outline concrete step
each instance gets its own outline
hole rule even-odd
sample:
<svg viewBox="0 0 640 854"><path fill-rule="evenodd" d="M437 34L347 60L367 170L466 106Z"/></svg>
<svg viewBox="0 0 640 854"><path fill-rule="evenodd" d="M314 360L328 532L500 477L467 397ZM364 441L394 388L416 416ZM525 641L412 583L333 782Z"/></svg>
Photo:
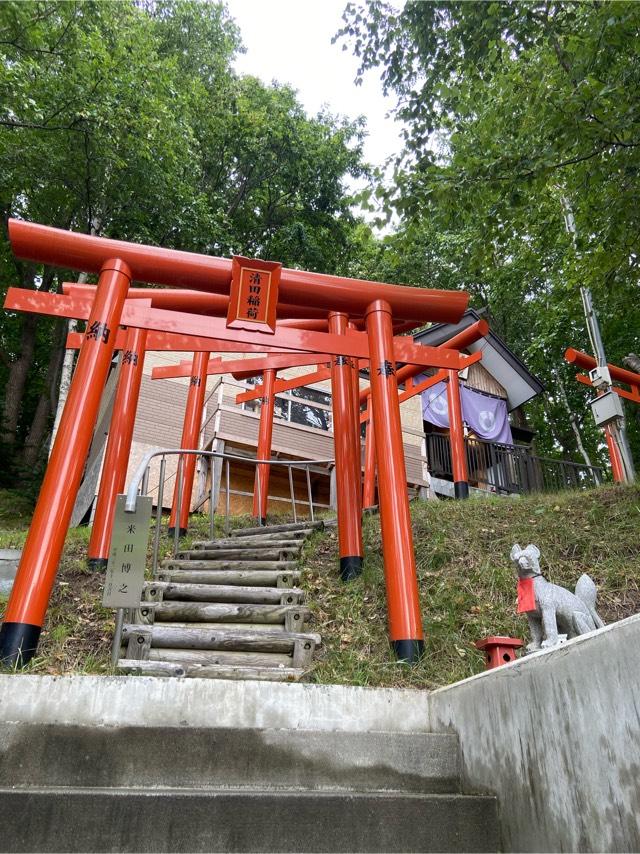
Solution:
<svg viewBox="0 0 640 854"><path fill-rule="evenodd" d="M134 852L427 852L496 851L498 844L495 800L488 797L458 795L300 792L294 791L232 791L216 789L188 789L156 790L145 788L58 788L42 786L25 790L6 788L0 791L0 851Z"/></svg>
<svg viewBox="0 0 640 854"><path fill-rule="evenodd" d="M294 523L288 523L280 525L272 525L268 526L236 529L230 532L232 537L236 538L242 537L285 532L310 532L324 528L324 522L320 520L315 522L305 521Z"/></svg>
<svg viewBox="0 0 640 854"><path fill-rule="evenodd" d="M305 673L303 669L280 666L267 666L261 667L251 666L213 665L174 662L170 661L140 661L125 659L120 659L117 663L117 668L119 672L130 675L140 675L160 677L176 677L262 681L295 682L299 681Z"/></svg>
<svg viewBox="0 0 640 854"><path fill-rule="evenodd" d="M148 601L158 600L160 592L164 601L217 602L294 605L302 603L305 594L301 589L293 587L289 588L277 587L260 587L233 585L195 584L164 582L146 583L145 590L145 595Z"/></svg>
<svg viewBox="0 0 640 854"><path fill-rule="evenodd" d="M241 550L257 548L276 548L301 547L304 543L304 537L299 536L297 532L284 533L261 536L215 540L199 541L193 542L191 547L196 550L223 550L228 549Z"/></svg>
<svg viewBox="0 0 640 854"><path fill-rule="evenodd" d="M291 571L281 568L277 570L210 570L168 569L164 568L158 570L157 575L158 581L195 584L218 585L233 585L259 587L277 587L288 588L299 583L301 575L299 571Z"/></svg>
<svg viewBox="0 0 640 854"><path fill-rule="evenodd" d="M215 623L234 622L239 623L296 624L297 632L310 617L310 609L294 605L239 603L211 603L175 601L164 601L155 607L155 622L204 622Z"/></svg>
<svg viewBox="0 0 640 854"><path fill-rule="evenodd" d="M280 631L259 631L219 628L186 628L157 624L150 626L143 626L126 623L123 627L122 632L123 644L127 644L131 636L150 635L151 646L157 648L176 648L206 650L223 650L291 653L297 643L311 650L320 645L321 639L318 634Z"/></svg>
<svg viewBox="0 0 640 854"><path fill-rule="evenodd" d="M295 561L283 561L279 560L273 561L261 560L239 561L211 560L186 560L168 559L161 562L160 568L168 570L223 570L227 571L234 570L293 571L299 567Z"/></svg>
<svg viewBox="0 0 640 854"><path fill-rule="evenodd" d="M279 729L143 726L106 728L99 725L79 726L50 724L37 726L5 722L0 737L0 786L139 787L210 787L350 791L390 791L410 793L458 793L460 789L460 752L456 735L445 733L355 732ZM154 662L129 662L129 668L153 666Z"/></svg>
<svg viewBox="0 0 640 854"><path fill-rule="evenodd" d="M285 546L281 548L266 547L238 549L196 549L178 552L177 559L182 560L204 560L249 561L253 560L262 561L269 561L294 560L299 556L301 549L297 546Z"/></svg>

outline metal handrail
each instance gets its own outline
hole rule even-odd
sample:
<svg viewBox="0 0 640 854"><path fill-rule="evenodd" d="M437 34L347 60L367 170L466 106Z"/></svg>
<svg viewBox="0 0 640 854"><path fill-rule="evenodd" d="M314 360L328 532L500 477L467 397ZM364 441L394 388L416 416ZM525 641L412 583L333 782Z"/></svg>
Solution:
<svg viewBox="0 0 640 854"><path fill-rule="evenodd" d="M500 493L514 494L582 487L591 482L596 485L602 481L603 471L600 467L588 466L573 461L542 457L532 454L530 447L492 442L474 437L465 439L466 454L470 480L485 484ZM427 462L430 472L436 476L452 477L449 439L446 435L434 433L426 436Z"/></svg>
<svg viewBox="0 0 640 854"><path fill-rule="evenodd" d="M281 465L293 467L302 467L321 464L335 464L335 459L305 460L262 459L211 451L184 449L166 449L156 448L146 453L135 472L129 484L125 506L126 512L135 512L137 498L143 479L152 459L157 456L180 455L193 455L233 460L246 463L276 465Z"/></svg>
<svg viewBox="0 0 640 854"><path fill-rule="evenodd" d="M335 459L317 460L287 460L254 458L222 452L187 449L168 449L156 448L147 452L137 468L128 486L125 505L125 512L135 512L138 497L146 494L148 490L150 465L154 458L160 457L160 465L155 524L152 551L152 571L155 575L158 564L166 466L166 457L172 455L178 456L177 472L176 519L174 527L173 552L175 559L179 551L180 525L180 509L182 501L182 471L186 454L224 460L226 488L225 507L225 533L229 534L230 500L230 464L232 460L255 465L284 466L288 468L291 501L294 521L297 521L296 499L292 472L292 468L304 468L306 472L306 484L311 522L315 519L309 467L321 464L335 464ZM116 621L112 649L112 664L115 666L119 657L125 609L119 608L116 613ZM215 538L215 488L216 484L213 469L211 465L210 518L210 540ZM258 503L260 504L261 479L257 477Z"/></svg>

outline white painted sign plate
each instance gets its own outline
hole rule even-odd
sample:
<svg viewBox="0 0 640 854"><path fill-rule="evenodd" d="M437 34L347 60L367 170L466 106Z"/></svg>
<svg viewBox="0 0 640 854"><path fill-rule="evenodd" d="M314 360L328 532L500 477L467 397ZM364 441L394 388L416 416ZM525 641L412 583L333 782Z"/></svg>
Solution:
<svg viewBox="0 0 640 854"><path fill-rule="evenodd" d="M111 546L107 569L102 606L110 608L130 608L139 606L143 589L146 558L152 508L152 497L138 495L135 512L125 512L126 495L117 495L115 510Z"/></svg>

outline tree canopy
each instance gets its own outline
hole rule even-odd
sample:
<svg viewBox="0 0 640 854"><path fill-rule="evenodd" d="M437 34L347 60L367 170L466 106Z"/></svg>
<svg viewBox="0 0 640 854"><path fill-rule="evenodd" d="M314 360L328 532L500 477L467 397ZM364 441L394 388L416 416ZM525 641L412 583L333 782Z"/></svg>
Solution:
<svg viewBox="0 0 640 854"><path fill-rule="evenodd" d="M65 273L14 261L6 239L6 219L17 216L57 227L219 255L242 254L276 258L287 265L333 272L341 265L356 224L345 179L366 173L362 157L363 122L340 119L325 112L308 117L291 88L236 75L231 64L241 46L240 34L223 3L202 3L191 0L7 2L0 4L0 208L5 227L0 245L1 283L55 291ZM4 410L2 441L9 458L32 465L54 410L65 325L29 316L3 315L0 324L4 360L0 370ZM11 466L4 465L4 477L12 477Z"/></svg>
<svg viewBox="0 0 640 854"><path fill-rule="evenodd" d="M487 305L494 327L547 385L547 394L532 411L543 451L574 453L577 447L564 400L576 414L592 456L602 455L601 443L585 404L586 395L561 360L565 347L589 348L579 292L580 285L592 288L609 361L618 362L638 345L638 244L640 216L636 201L640 163L640 41L640 6L632 2L407 2L401 11L391 4L374 0L365 4L348 4L339 38L361 58L360 74L379 67L384 89L397 95L396 116L405 123L405 147L396 160L392 183L376 192L384 211L400 213L401 227L390 243L428 272L430 284L468 288L476 306ZM628 408L635 449L640 451L639 411Z"/></svg>

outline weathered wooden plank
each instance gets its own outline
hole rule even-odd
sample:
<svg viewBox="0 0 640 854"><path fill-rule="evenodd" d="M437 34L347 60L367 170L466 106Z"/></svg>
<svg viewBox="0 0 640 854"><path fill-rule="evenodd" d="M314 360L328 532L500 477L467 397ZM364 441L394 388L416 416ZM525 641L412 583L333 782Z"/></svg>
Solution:
<svg viewBox="0 0 640 854"><path fill-rule="evenodd" d="M169 582L162 585L164 601L172 600L193 601L269 604L300 604L304 594L299 588L257 587L234 585L186 584Z"/></svg>
<svg viewBox="0 0 640 854"><path fill-rule="evenodd" d="M197 549L178 552L177 560L205 560L228 561L294 561L300 551L300 547L283 547L281 548L255 549Z"/></svg>
<svg viewBox="0 0 640 854"><path fill-rule="evenodd" d="M260 571L295 571L299 565L293 561L230 561L208 560L187 560L167 559L160 564L162 568L170 571L182 569L191 571L200 570L207 570L248 571L253 570Z"/></svg>
<svg viewBox="0 0 640 854"><path fill-rule="evenodd" d="M196 541L192 543L192 548L196 550L204 549L209 550L221 550L232 549L242 551L249 549L301 547L306 540L302 537L298 537L296 533L292 532L290 536L285 533L270 535L264 538L260 537L232 538L233 539L216 540Z"/></svg>
<svg viewBox="0 0 640 854"><path fill-rule="evenodd" d="M295 531L300 532L305 532L324 528L324 522L321 520L313 522L305 521L294 523L287 523L280 525L272 525L261 527L255 527L235 529L230 532L232 537L237 537L254 536L260 534L266 534Z"/></svg>
<svg viewBox="0 0 640 854"><path fill-rule="evenodd" d="M305 669L280 666L260 667L220 665L192 665L187 665L187 676L194 678L211 678L237 680L249 680L295 682L299 681L305 674Z"/></svg>
<svg viewBox="0 0 640 854"><path fill-rule="evenodd" d="M149 653L151 661L165 661L178 663L184 666L190 664L240 666L271 667L292 667L293 658L291 654L277 653L261 653L237 651L216 651L194 650L164 648L159 649L152 648Z"/></svg>
<svg viewBox="0 0 640 854"><path fill-rule="evenodd" d="M209 630L201 628L178 628L168 625L155 624L150 630L152 647L159 648L164 647L209 650L237 650L275 652L292 652L297 640L315 646L319 645L321 640L319 635L310 633L297 633L277 631L259 632L248 630L213 628ZM125 644L132 635L138 636L140 627L125 623L123 627L123 639ZM127 655L131 658L136 656Z"/></svg>
<svg viewBox="0 0 640 854"><path fill-rule="evenodd" d="M169 582L218 585L233 585L263 587L274 587L288 588L299 583L300 579L300 572L285 572L250 570L209 570L168 570L164 569L158 572L159 580Z"/></svg>
<svg viewBox="0 0 640 854"><path fill-rule="evenodd" d="M310 614L309 609L298 606L246 603L209 603L178 601L165 601L155 606L155 624L178 621L185 622L195 621L200 622L234 622L241 623L246 622L276 624L283 624L290 613L292 618L297 617L295 628L293 622L290 631L298 631Z"/></svg>
<svg viewBox="0 0 640 854"><path fill-rule="evenodd" d="M183 677L187 675L187 667L178 662L162 661L146 661L131 659L119 659L116 666L119 671L129 674L162 677Z"/></svg>

